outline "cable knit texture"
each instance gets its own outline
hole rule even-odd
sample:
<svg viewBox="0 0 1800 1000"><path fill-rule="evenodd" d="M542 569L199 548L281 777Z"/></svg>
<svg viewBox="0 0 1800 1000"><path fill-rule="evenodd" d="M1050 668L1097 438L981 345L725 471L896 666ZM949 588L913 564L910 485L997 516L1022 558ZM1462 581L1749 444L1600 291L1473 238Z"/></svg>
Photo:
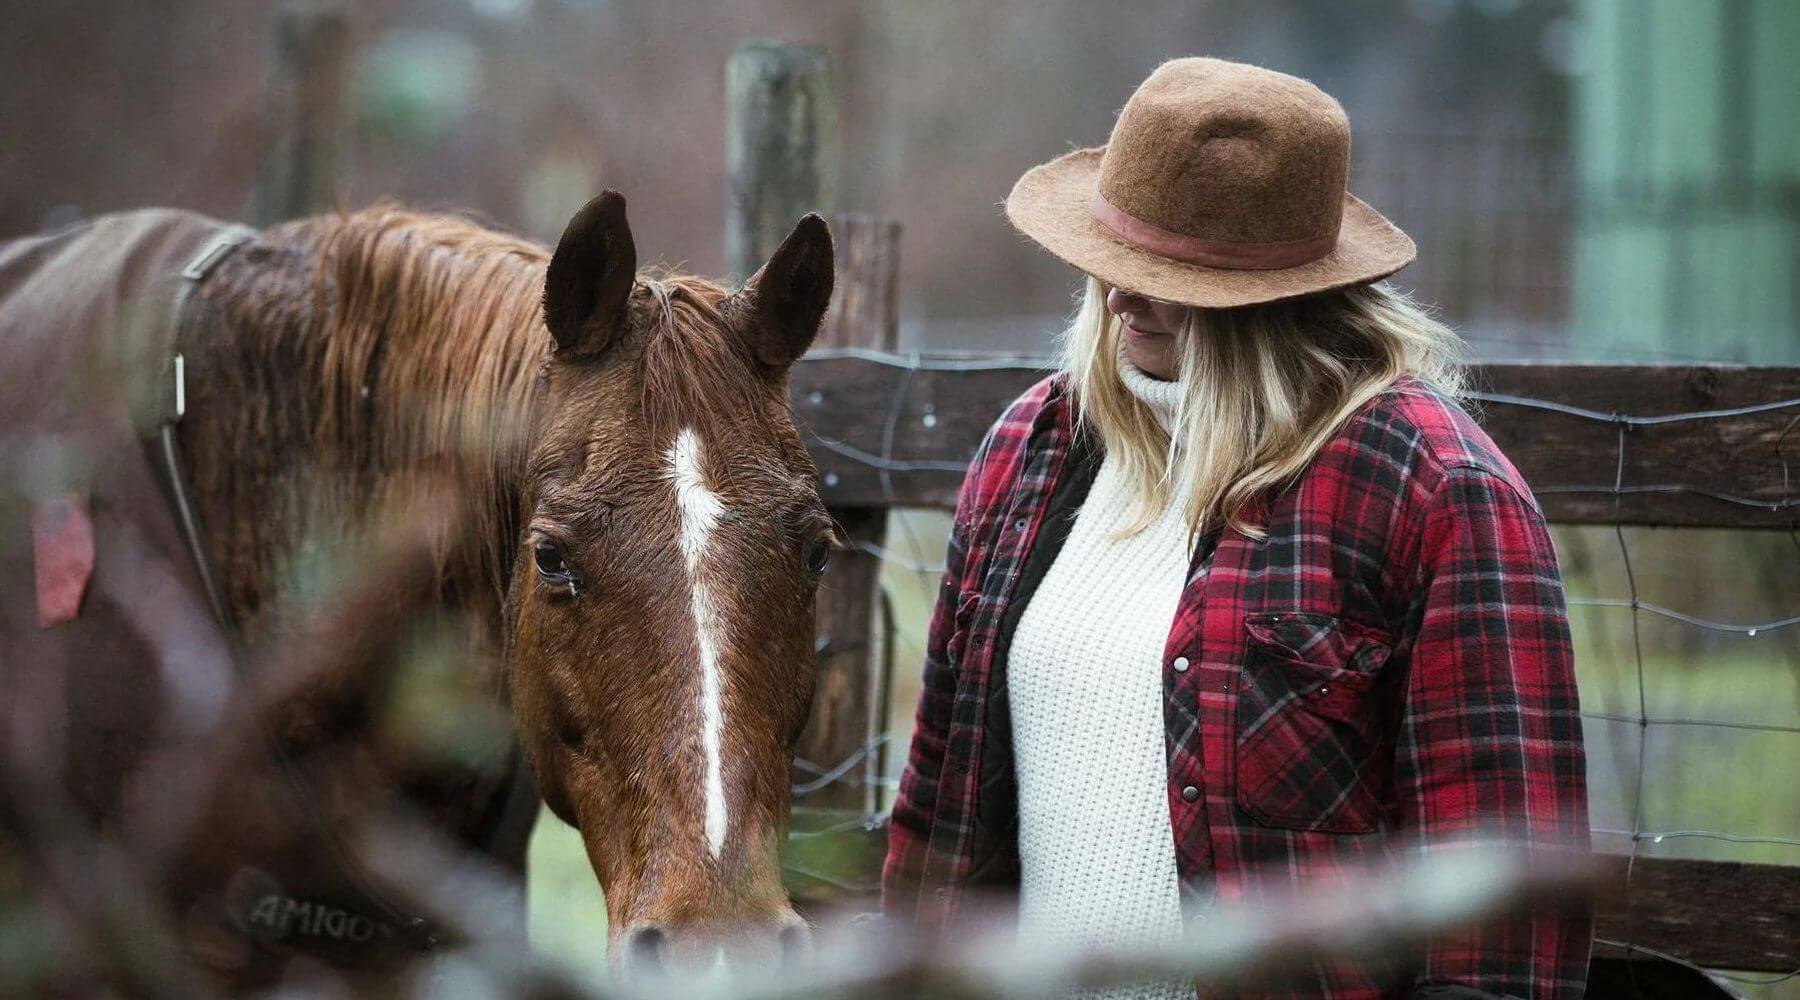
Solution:
<svg viewBox="0 0 1800 1000"><path fill-rule="evenodd" d="M1111 456L1104 459L1065 543L1019 619L1007 665L1019 799L1019 846L1021 865L1020 931L1058 947L1169 940L1181 932L1179 885L1169 808L1163 703L1163 650L1186 580L1190 550L1183 502L1170 502L1150 526L1126 539L1112 536L1132 520L1136 491ZM1180 383L1158 380L1123 362L1122 381L1169 426L1180 391ZM1155 983L1079 996L1117 998L1193 997L1191 984Z"/></svg>

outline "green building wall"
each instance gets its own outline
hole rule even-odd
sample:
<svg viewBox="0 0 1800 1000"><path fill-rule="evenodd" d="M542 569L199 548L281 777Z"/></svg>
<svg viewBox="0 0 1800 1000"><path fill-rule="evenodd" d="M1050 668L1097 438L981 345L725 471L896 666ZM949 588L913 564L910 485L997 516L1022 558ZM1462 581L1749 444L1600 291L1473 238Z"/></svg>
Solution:
<svg viewBox="0 0 1800 1000"><path fill-rule="evenodd" d="M1710 360L1752 363L1800 363L1800 96L1800 0L1582 0L1585 61L1576 90L1574 147L1578 182L1573 339L1587 355L1635 360Z"/></svg>

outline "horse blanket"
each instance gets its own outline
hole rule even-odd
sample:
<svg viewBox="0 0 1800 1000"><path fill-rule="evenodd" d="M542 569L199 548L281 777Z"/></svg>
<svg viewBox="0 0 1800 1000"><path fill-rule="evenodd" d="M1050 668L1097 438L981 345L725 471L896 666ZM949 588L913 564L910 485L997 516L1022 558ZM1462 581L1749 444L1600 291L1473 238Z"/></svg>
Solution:
<svg viewBox="0 0 1800 1000"><path fill-rule="evenodd" d="M0 244L0 512L0 548L8 571L0 576L0 705L41 705L51 693L28 688L58 677L63 726L54 743L72 747L106 746L112 753L74 752L66 762L65 782L73 797L93 815L117 814L120 774L108 761L144 748L146 709L163 702L162 684L180 677L188 687L229 687L230 642L209 606L197 570L170 504L150 439L171 388L166 367L183 267L228 225L201 215L169 210L147 210L100 217L61 231ZM0 733L28 720L0 720Z"/></svg>
<svg viewBox="0 0 1800 1000"><path fill-rule="evenodd" d="M55 233L0 243L0 559L0 776L20 779L28 756L47 754L55 759L35 762L66 792L70 808L95 829L114 833L147 793L132 771L173 730L202 728L226 709L240 669L231 628L218 620L172 494L174 483L157 435L177 403L172 353L181 324L199 330L183 287L235 226L199 215L174 210L142 210L99 217ZM335 889L307 899L306 890L345 872L339 861L310 861L288 872L253 858L247 897L234 877L220 918L254 939L273 940L332 960L360 964L377 951L415 951L433 944L424 922ZM512 762L463 808L456 830L464 842L520 868L536 802L516 747ZM299 883L291 896L263 868Z"/></svg>

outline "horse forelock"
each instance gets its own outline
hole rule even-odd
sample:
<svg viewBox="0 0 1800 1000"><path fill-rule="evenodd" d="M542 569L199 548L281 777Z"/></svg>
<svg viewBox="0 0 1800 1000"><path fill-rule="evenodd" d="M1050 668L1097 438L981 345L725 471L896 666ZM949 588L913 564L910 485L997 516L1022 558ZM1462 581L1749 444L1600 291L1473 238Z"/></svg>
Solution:
<svg viewBox="0 0 1800 1000"><path fill-rule="evenodd" d="M701 424L759 422L759 389L765 393L770 383L732 326L732 317L727 314L728 293L722 287L706 279L684 274L649 272L639 276L639 287L654 306L643 352L641 410L656 439L665 441L684 427Z"/></svg>

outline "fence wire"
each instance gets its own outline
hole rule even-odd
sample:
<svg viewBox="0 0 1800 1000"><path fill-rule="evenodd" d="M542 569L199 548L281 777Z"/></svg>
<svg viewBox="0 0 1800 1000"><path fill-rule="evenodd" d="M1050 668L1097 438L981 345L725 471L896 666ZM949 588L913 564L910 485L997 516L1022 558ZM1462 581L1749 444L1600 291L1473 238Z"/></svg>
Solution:
<svg viewBox="0 0 1800 1000"><path fill-rule="evenodd" d="M1612 533L1628 591L1624 597L1567 598L1568 607L1629 610L1632 647L1631 671L1637 711L1629 713L1583 710L1583 720L1630 723L1637 728L1629 830L1594 825L1593 834L1628 837L1624 906L1624 941L1597 937L1596 943L1621 950L1628 959L1639 954L1700 969L1688 960L1637 943L1638 912L1634 878L1642 846L1686 838L1741 845L1800 847L1800 838L1704 829L1653 829L1646 822L1645 809L1649 735L1652 727L1695 727L1800 735L1800 718L1788 724L1657 716L1650 712L1641 621L1646 614L1697 629L1752 638L1800 626L1800 614L1756 623L1724 622L1643 600L1624 527L1623 502L1630 495L1679 493L1705 497L1724 504L1775 512L1795 510L1800 500L1784 449L1800 421L1800 413L1786 423L1774 443L1780 466L1782 496L1775 500L1749 498L1683 483L1626 484L1629 436L1632 429L1694 421L1717 421L1800 408L1800 397L1744 406L1660 414L1632 414L1581 407L1555 400L1472 390L1466 397L1484 404L1542 410L1617 428L1611 482L1588 485L1553 485L1534 491L1549 494L1603 494L1613 497ZM888 353L855 348L814 351L810 360L853 358L899 369L883 418L880 451L872 452L806 429L808 441L835 455L876 470L891 526L906 534L905 544L913 552L922 551L909 511L893 487L893 475L908 472L964 472L968 462L896 456L893 446L918 372L968 372L1006 370L1049 373L1058 363L1052 358L1028 355L967 357ZM801 760L800 770L820 777L795 785L796 796L815 793L830 783L823 776L892 788L895 782L870 773L852 775L855 764L871 762L873 746L891 741L896 734L885 730L844 760L828 767ZM870 541L859 541L855 549L916 577L927 608L934 601L943 564L926 562ZM879 810L799 837L881 829L887 819ZM1750 985L1768 985L1800 977L1800 969L1770 977L1708 971L1710 975ZM878 885L835 880L848 891L875 892ZM1790 524L1784 533L1800 554L1800 522ZM890 649L899 637L891 626L880 640ZM930 407L920 419L934 423Z"/></svg>

